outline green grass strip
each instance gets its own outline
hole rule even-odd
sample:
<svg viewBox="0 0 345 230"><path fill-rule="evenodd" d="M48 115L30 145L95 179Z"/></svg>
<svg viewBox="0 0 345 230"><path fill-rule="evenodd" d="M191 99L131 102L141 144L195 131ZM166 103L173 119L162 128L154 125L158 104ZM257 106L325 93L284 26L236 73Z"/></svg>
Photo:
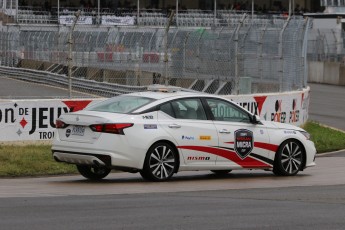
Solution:
<svg viewBox="0 0 345 230"><path fill-rule="evenodd" d="M318 152L318 153L322 153L335 151L345 149L345 134L344 132L332 129L333 128L326 127L316 122L307 122L304 126L303 128L308 132L311 134L311 138L315 145Z"/></svg>
<svg viewBox="0 0 345 230"><path fill-rule="evenodd" d="M66 164L58 163L52 158L51 149L51 145L27 145L23 146L19 145L0 145L0 176L5 177L32 176L50 175L69 174L77 173L75 166Z"/></svg>

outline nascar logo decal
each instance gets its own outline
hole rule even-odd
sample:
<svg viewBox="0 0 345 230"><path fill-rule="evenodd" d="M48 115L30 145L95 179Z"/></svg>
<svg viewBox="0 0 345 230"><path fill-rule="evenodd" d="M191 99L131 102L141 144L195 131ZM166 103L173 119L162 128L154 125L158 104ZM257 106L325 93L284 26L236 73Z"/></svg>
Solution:
<svg viewBox="0 0 345 230"><path fill-rule="evenodd" d="M235 136L234 148L238 156L242 159L246 158L252 151L253 149L253 143L254 143L253 139L253 135L252 131L244 129L239 129L241 130L236 130L234 134Z"/></svg>

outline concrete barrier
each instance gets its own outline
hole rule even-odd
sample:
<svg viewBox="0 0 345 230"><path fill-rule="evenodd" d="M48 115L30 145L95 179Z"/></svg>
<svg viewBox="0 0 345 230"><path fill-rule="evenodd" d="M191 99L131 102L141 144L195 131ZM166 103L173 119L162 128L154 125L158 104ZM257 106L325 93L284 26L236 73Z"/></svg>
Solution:
<svg viewBox="0 0 345 230"><path fill-rule="evenodd" d="M321 62L312 61L308 62L309 73L308 78L308 82L315 83L320 83L336 85L341 85L345 86L345 65L344 63L334 62Z"/></svg>
<svg viewBox="0 0 345 230"><path fill-rule="evenodd" d="M0 143L4 142L21 141L45 141L53 139L54 135L55 121L61 114L69 112L74 112L82 109L91 104L104 99L87 99L75 100L56 99L52 100L12 100L0 101ZM249 111L259 116L264 120L273 121L298 125L304 124L308 120L309 94L310 88L299 91L284 93L259 94L247 95L239 95L223 96L236 102Z"/></svg>

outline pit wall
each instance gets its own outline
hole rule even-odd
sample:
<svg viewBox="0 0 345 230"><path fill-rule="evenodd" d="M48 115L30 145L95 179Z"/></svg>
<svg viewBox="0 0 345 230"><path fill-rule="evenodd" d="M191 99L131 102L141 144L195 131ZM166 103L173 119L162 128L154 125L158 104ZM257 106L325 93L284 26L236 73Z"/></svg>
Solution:
<svg viewBox="0 0 345 230"><path fill-rule="evenodd" d="M103 99L87 99L77 100L56 99L52 100L12 100L0 101L0 143L10 142L33 141L48 141L54 138L54 134L55 121L62 113L77 111L82 109L89 105L96 103ZM262 120L273 121L288 123L299 126L305 123L308 118L308 111L310 96L310 88L300 91L276 94L268 94L225 96L225 98L233 100L251 112L260 116Z"/></svg>

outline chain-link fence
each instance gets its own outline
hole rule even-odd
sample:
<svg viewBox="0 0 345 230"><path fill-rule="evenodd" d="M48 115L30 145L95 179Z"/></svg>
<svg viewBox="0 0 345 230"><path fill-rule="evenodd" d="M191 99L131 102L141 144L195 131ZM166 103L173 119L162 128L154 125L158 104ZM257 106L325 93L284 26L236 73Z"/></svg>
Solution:
<svg viewBox="0 0 345 230"><path fill-rule="evenodd" d="M308 60L313 61L341 62L341 63L345 64L345 31L340 29L312 29L309 34L308 55Z"/></svg>
<svg viewBox="0 0 345 230"><path fill-rule="evenodd" d="M199 27L159 27L145 26L133 27L93 26L77 25L72 35L72 45L69 39L71 31L70 26L10 26L2 27L0 37L1 65L34 69L68 76L69 60L72 64L71 71L73 78L90 80L112 84L133 86L134 87L168 83L177 86L214 94L237 94L279 92L302 89L306 84L306 67L307 30L309 21L296 17L289 20L269 17L265 18L248 16L245 14L228 21L226 26Z"/></svg>

